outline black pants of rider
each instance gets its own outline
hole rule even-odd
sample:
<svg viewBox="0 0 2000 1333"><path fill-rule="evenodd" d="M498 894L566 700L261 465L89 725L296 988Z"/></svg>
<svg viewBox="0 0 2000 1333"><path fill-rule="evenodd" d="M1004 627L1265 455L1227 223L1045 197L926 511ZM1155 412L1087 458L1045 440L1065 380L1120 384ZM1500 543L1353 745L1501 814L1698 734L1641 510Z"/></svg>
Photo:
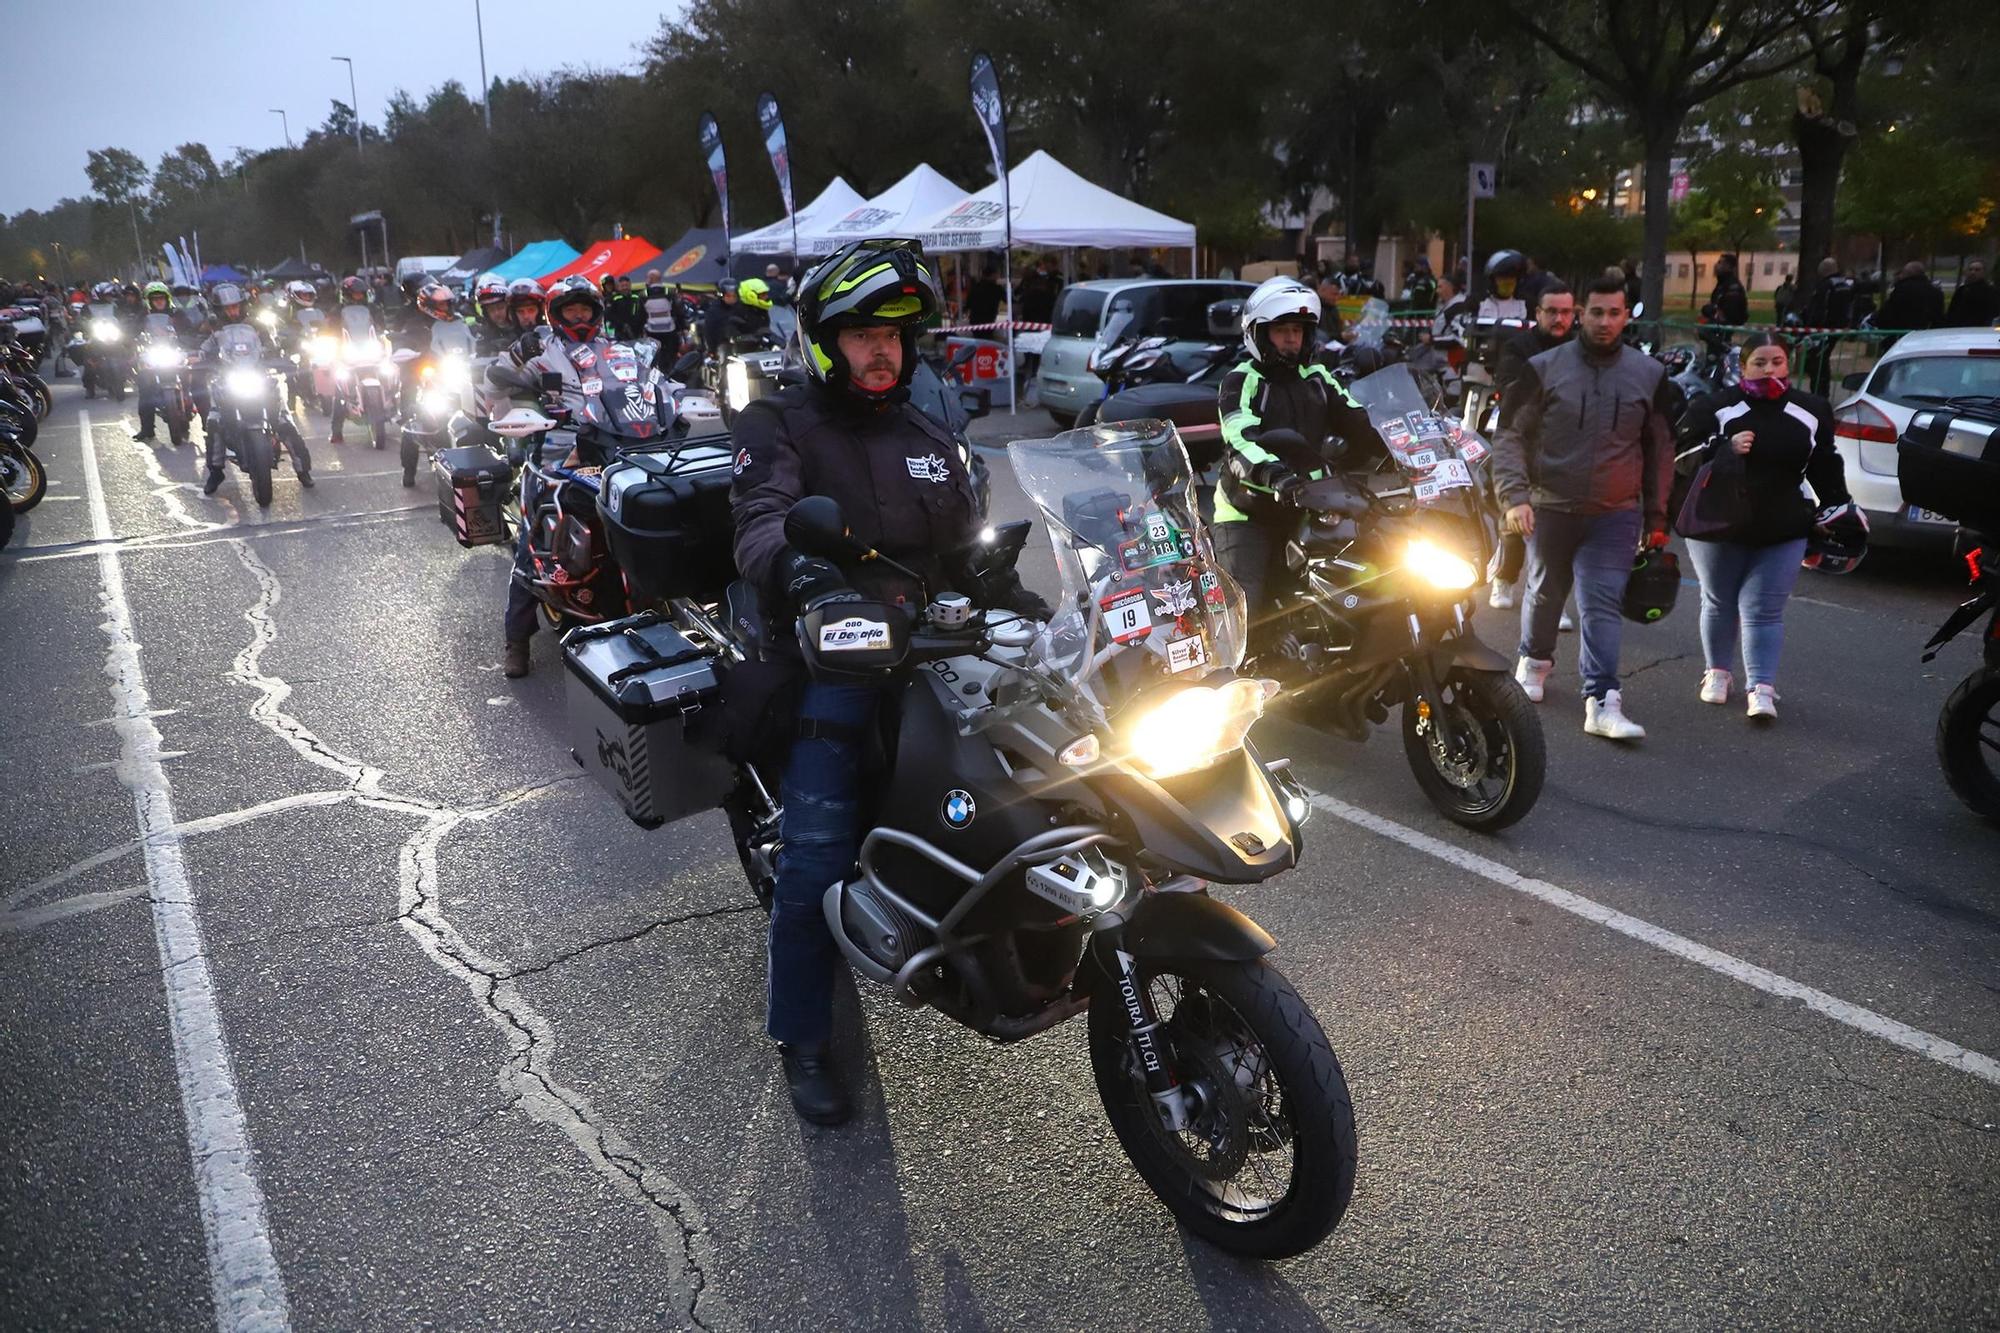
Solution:
<svg viewBox="0 0 2000 1333"><path fill-rule="evenodd" d="M537 600L526 581L534 576L530 547L530 521L523 520L518 533L503 620L504 637L507 642L526 642L538 630L541 620ZM525 492L521 495L523 515L533 516L538 497L539 487L532 472L524 472L521 482Z"/></svg>
<svg viewBox="0 0 2000 1333"><path fill-rule="evenodd" d="M310 474L312 461L308 447L295 423L287 416L278 424L279 441L291 459L295 475L305 476ZM218 472L223 470L226 459L226 447L223 435L212 418L204 416L203 423L206 446L206 464L212 470Z"/></svg>
<svg viewBox="0 0 2000 1333"><path fill-rule="evenodd" d="M1281 529L1251 520L1217 522L1212 529L1212 541L1221 567L1241 587L1250 619L1248 648L1251 656L1259 656L1268 650L1273 631L1273 603L1279 594L1294 587L1296 580L1284 562L1284 537Z"/></svg>

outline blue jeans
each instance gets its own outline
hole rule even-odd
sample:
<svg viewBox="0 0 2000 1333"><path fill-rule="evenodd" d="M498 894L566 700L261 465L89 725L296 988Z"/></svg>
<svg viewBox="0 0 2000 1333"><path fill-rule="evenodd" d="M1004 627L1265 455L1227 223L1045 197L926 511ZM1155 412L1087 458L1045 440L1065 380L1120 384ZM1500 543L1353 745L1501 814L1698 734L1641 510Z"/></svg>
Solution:
<svg viewBox="0 0 2000 1333"><path fill-rule="evenodd" d="M1706 664L1710 669L1733 670L1740 628L1746 685L1774 684L1783 645L1783 611L1799 577L1806 542L1803 538L1766 546L1750 546L1729 542L1694 540L1687 544L1701 584L1700 632Z"/></svg>
<svg viewBox="0 0 2000 1333"><path fill-rule="evenodd" d="M857 857L860 841L860 765L883 695L881 689L810 682L804 689L800 717L828 724L839 734L802 737L794 743L782 786L781 849L770 922L767 970L767 1033L777 1041L807 1047L824 1044L830 1034L832 993L839 955L824 918L822 901L828 886L847 877Z"/></svg>
<svg viewBox="0 0 2000 1333"><path fill-rule="evenodd" d="M1579 611L1579 666L1584 696L1601 699L1607 691L1619 689L1618 673L1623 625L1622 602L1641 532L1642 517L1638 509L1599 514L1579 514L1536 508L1528 552L1528 592L1521 605L1521 656L1553 661L1563 606L1574 586Z"/></svg>

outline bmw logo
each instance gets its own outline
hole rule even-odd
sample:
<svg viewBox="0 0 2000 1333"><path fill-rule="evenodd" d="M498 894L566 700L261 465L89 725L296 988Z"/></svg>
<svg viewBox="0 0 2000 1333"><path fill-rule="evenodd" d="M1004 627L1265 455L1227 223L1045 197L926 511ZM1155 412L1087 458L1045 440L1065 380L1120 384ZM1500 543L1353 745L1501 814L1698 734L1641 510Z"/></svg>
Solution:
<svg viewBox="0 0 2000 1333"><path fill-rule="evenodd" d="M976 816L976 804L971 794L963 789L954 789L946 793L940 809L941 818L948 827L956 830L968 827Z"/></svg>

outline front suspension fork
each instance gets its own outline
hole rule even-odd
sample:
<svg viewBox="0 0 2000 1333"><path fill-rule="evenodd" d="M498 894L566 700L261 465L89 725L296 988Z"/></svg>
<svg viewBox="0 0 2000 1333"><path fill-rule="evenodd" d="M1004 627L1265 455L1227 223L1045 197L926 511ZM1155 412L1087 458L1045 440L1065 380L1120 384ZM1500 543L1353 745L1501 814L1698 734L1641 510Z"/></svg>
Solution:
<svg viewBox="0 0 2000 1333"><path fill-rule="evenodd" d="M1176 1131L1187 1127L1189 1110L1185 1093L1174 1073L1171 1045L1133 956L1123 948L1123 923L1099 928L1093 940L1106 974L1115 987L1127 1020L1129 1043L1140 1065L1149 1096L1164 1127Z"/></svg>

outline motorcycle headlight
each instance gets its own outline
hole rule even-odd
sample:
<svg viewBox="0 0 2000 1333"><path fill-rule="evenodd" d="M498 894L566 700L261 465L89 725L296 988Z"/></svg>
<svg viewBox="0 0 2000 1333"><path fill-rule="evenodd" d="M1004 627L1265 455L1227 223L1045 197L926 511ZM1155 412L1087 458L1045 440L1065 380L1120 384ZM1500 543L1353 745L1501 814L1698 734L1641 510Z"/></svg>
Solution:
<svg viewBox="0 0 2000 1333"><path fill-rule="evenodd" d="M394 379L399 369L396 363L391 360L385 360L378 363L376 367L376 372L379 378L385 381Z"/></svg>
<svg viewBox="0 0 2000 1333"><path fill-rule="evenodd" d="M442 362L437 368L436 381L441 387L452 390L463 390L470 382L470 368L462 361L453 359Z"/></svg>
<svg viewBox="0 0 2000 1333"><path fill-rule="evenodd" d="M169 346L158 345L147 348L144 357L144 362L149 368L162 369L176 367L183 363L183 355L179 349Z"/></svg>
<svg viewBox="0 0 2000 1333"><path fill-rule="evenodd" d="M123 328L114 321L101 319L93 322L90 328L91 338L96 341L105 342L116 342L122 340Z"/></svg>
<svg viewBox="0 0 2000 1333"><path fill-rule="evenodd" d="M1462 590L1472 588L1477 581L1477 571L1472 563L1427 540L1415 539L1406 547L1404 568L1439 590Z"/></svg>
<svg viewBox="0 0 2000 1333"><path fill-rule="evenodd" d="M347 343L342 349L341 355L343 360L350 364L359 363L375 358L379 355L379 349L371 342L356 341Z"/></svg>
<svg viewBox="0 0 2000 1333"><path fill-rule="evenodd" d="M338 351L338 344L336 339L329 335L320 334L313 337L308 344L310 359L315 363L324 363L333 360Z"/></svg>
<svg viewBox="0 0 2000 1333"><path fill-rule="evenodd" d="M225 376L225 387L232 396L241 400L256 400L264 396L266 381L262 372L245 367L230 369Z"/></svg>
<svg viewBox="0 0 2000 1333"><path fill-rule="evenodd" d="M1240 748L1252 724L1262 715L1266 696L1265 682L1241 677L1219 687L1193 686L1174 690L1123 725L1125 757L1155 780L1202 769Z"/></svg>
<svg viewBox="0 0 2000 1333"><path fill-rule="evenodd" d="M256 322L262 324L268 329L276 329L278 322L278 317L275 311L269 309L265 309L257 312L254 318Z"/></svg>
<svg viewBox="0 0 2000 1333"><path fill-rule="evenodd" d="M739 411L750 401L747 366L739 359L731 359L725 366L725 389L727 400L732 411Z"/></svg>
<svg viewBox="0 0 2000 1333"><path fill-rule="evenodd" d="M450 395L435 389L426 389L419 397L419 406L429 412L441 412L451 407L454 401Z"/></svg>

